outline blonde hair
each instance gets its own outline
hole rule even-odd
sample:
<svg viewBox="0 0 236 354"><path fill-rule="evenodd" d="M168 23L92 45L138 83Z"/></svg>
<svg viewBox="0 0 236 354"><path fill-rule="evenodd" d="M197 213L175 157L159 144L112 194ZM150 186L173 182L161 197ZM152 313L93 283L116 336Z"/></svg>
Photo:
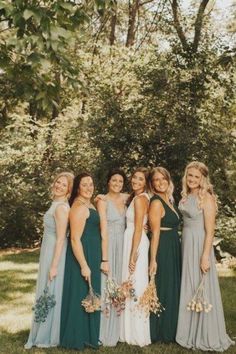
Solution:
<svg viewBox="0 0 236 354"><path fill-rule="evenodd" d="M69 172L62 172L58 174L57 174L54 179L51 186L51 194L52 198L54 197L53 192L53 188L56 182L59 178L64 177L67 179L68 185L68 190L66 196L67 199L69 199L71 194L72 188L73 186L74 174Z"/></svg>
<svg viewBox="0 0 236 354"><path fill-rule="evenodd" d="M149 186L150 192L154 194L158 193L158 191L154 188L153 183L153 178L156 173L159 173L167 180L168 184L167 194L168 198L172 204L174 201L173 195L174 189L174 185L171 178L169 171L163 167L159 166L152 169L149 176Z"/></svg>
<svg viewBox="0 0 236 354"><path fill-rule="evenodd" d="M182 193L181 191L182 200L185 200L190 192L190 189L187 184L187 177L188 171L190 168L194 168L198 170L201 174L201 178L200 183L198 195L198 206L201 210L203 206L203 200L206 194L208 193L212 195L214 197L216 206L217 208L217 201L216 196L213 190L213 186L210 181L209 172L208 168L204 163L197 161L193 161L186 166L184 175L182 179Z"/></svg>

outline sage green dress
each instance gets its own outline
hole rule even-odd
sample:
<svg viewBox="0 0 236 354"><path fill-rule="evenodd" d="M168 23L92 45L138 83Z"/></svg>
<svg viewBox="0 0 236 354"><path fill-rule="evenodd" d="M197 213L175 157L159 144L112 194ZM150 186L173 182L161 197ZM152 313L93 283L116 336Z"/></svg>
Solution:
<svg viewBox="0 0 236 354"><path fill-rule="evenodd" d="M157 269L156 280L157 294L161 303L165 309L160 315L160 317L152 313L150 316L150 327L151 341L156 342L158 341L167 343L170 342L175 342L178 315L180 291L181 273L181 247L178 232L178 228L180 221L178 211L174 206L175 210L174 212L159 195L154 195L151 199L151 203L155 200L160 200L165 211L165 215L161 220L161 227L170 228L170 230L161 230L158 250L157 255Z"/></svg>
<svg viewBox="0 0 236 354"><path fill-rule="evenodd" d="M81 303L84 298L88 295L89 288L88 283L81 274L81 269L79 264L73 253L71 243L69 240L67 251L65 269L64 283L62 301L61 321L60 344L62 347L81 350L87 347L98 348L100 321L100 311L96 311L92 313L87 313ZM99 216L96 210L90 208L89 210L90 214L86 222L84 230L81 239L86 260L91 271L91 281L94 291L99 294L101 293L101 274L100 270L101 256L101 246L100 223Z"/></svg>

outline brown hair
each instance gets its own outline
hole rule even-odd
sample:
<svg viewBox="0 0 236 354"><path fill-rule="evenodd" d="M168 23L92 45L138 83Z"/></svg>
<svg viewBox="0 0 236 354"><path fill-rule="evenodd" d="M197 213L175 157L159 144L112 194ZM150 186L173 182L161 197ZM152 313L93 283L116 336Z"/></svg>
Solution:
<svg viewBox="0 0 236 354"><path fill-rule="evenodd" d="M136 172L140 172L144 174L146 183L146 189L148 189L149 172L149 170L147 168L143 167L139 167L137 168L133 171L131 175L130 180L130 182L132 178ZM134 197L134 192L131 192L131 193L127 201L127 205L129 205L132 201Z"/></svg>

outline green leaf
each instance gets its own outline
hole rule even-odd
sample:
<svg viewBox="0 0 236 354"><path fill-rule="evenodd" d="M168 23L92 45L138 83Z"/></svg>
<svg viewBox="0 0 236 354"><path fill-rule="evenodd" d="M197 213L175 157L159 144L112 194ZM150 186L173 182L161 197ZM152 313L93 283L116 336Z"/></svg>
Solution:
<svg viewBox="0 0 236 354"><path fill-rule="evenodd" d="M26 9L23 13L23 16L26 21L33 16L34 16L34 12L30 10Z"/></svg>

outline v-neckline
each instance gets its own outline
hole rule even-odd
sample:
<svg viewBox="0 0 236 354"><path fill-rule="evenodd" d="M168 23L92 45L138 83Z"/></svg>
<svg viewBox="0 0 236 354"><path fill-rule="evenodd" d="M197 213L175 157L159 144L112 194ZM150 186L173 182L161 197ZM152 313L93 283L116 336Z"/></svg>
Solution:
<svg viewBox="0 0 236 354"><path fill-rule="evenodd" d="M157 194L156 194L167 206L177 217L179 220L180 218L176 210L175 209L170 207L164 199Z"/></svg>
<svg viewBox="0 0 236 354"><path fill-rule="evenodd" d="M122 212L120 211L118 207L117 207L115 203L112 199L108 198L108 202L109 200L113 205L120 217L121 216L122 217L125 213L125 206Z"/></svg>

